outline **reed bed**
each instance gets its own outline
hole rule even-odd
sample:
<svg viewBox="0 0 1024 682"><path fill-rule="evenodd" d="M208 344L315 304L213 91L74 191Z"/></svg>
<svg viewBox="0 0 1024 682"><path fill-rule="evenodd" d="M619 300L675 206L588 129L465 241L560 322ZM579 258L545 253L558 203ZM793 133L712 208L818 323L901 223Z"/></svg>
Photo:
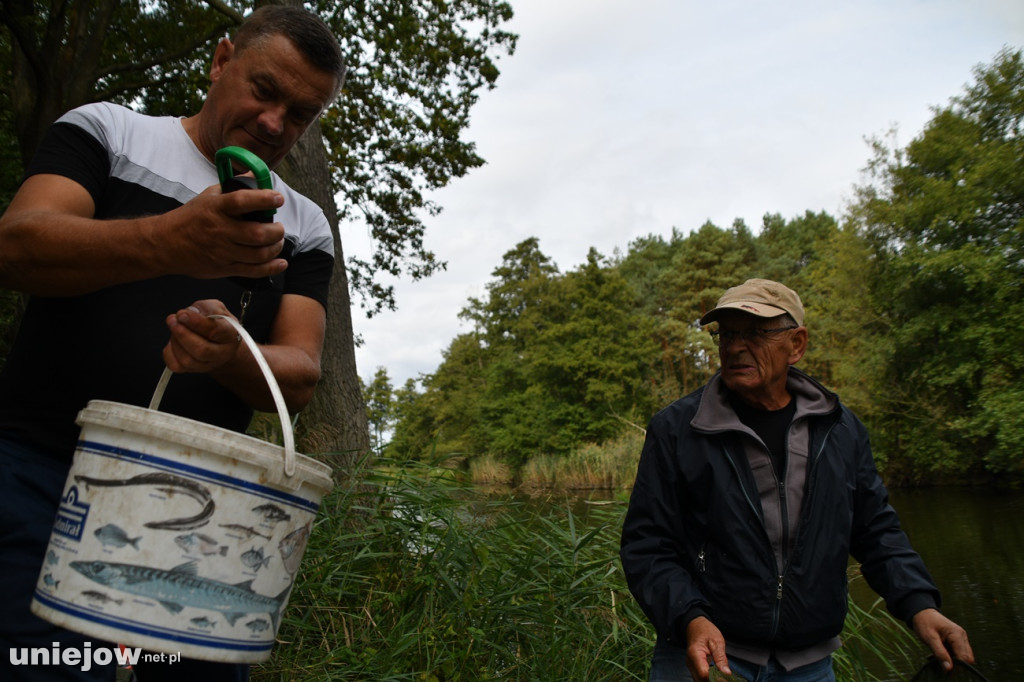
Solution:
<svg viewBox="0 0 1024 682"><path fill-rule="evenodd" d="M631 430L610 441L600 444L585 444L565 457L538 456L531 458L525 463L520 472L520 486L526 488L552 488L562 490L631 489L635 477L637 463L644 439L644 433Z"/></svg>
<svg viewBox="0 0 1024 682"><path fill-rule="evenodd" d="M645 680L654 634L626 588L617 555L624 503L588 506L585 513L574 513L571 505L540 506L524 504L508 496L486 496L459 482L457 477L436 475L440 467L380 463L360 471L325 498L270 661L252 669L253 682L276 680L411 680L434 682L445 680L612 681ZM882 658L892 658L893 642L907 642L907 633L872 611L861 610L852 621L872 621L868 643ZM845 648L837 665L846 680L881 680L843 661ZM863 636L852 630L846 641Z"/></svg>

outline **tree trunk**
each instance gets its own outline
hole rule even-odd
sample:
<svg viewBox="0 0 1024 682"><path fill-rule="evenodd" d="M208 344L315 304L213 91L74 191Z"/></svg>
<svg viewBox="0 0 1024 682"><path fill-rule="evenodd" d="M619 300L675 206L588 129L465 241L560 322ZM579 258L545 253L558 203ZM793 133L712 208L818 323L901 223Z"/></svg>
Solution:
<svg viewBox="0 0 1024 682"><path fill-rule="evenodd" d="M334 239L334 266L327 313L327 331L322 360L322 376L313 399L301 414L299 425L298 448L302 452L319 455L332 466L336 474L343 474L354 461L368 452L370 444L368 423L356 367L349 287L338 222L338 213L331 187L330 173L319 124L313 123L277 170L292 187L315 202L322 208L330 223Z"/></svg>
<svg viewBox="0 0 1024 682"><path fill-rule="evenodd" d="M19 142L23 169L29 163L49 126L65 112L88 101L101 56L100 49L118 0L97 0L91 4L71 5L49 17L51 25L38 36L33 31L36 9L29 3L4 3L0 6L3 22L10 34L12 58L11 76L12 86L10 94L14 126Z"/></svg>

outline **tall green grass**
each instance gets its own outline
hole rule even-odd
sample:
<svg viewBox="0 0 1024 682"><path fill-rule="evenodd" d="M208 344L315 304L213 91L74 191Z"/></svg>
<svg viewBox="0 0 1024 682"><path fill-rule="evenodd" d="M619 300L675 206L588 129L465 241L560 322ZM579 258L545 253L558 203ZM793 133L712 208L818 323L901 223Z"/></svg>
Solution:
<svg viewBox="0 0 1024 682"><path fill-rule="evenodd" d="M624 504L592 505L585 514L573 512L572 505L528 505L508 497L488 498L431 468L414 465L366 468L325 498L270 661L252 669L253 682L273 680L443 680L614 681L645 680L654 634L627 590L618 560L618 542ZM891 642L907 638L897 630L870 641L886 657ZM886 679L867 676L843 677L849 680ZM863 616L889 627L872 612ZM868 674L848 665L852 675Z"/></svg>
<svg viewBox="0 0 1024 682"><path fill-rule="evenodd" d="M928 658L926 648L907 627L897 620L887 611L881 598L874 595L867 586L857 567L851 567L850 581L853 595L849 601L849 608L842 637L844 645L834 658L837 680L879 680L887 682L897 682L910 679L914 672Z"/></svg>

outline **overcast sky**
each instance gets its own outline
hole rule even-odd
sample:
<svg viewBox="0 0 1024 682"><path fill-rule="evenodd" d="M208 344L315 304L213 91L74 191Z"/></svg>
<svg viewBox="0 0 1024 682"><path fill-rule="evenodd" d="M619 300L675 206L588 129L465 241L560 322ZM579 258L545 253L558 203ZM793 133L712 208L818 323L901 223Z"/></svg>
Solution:
<svg viewBox="0 0 1024 682"><path fill-rule="evenodd" d="M470 329L456 317L470 297L481 297L503 255L524 239L538 237L541 250L565 273L583 263L591 246L608 257L642 235L693 231L709 220L724 229L739 217L755 231L766 212L793 218L811 209L840 217L870 155L865 138L883 135L895 125L900 147L919 134L937 106L944 106L973 80L973 67L990 63L1003 47L1024 48L1024 0L862 0L766 2L755 0L510 0L516 16L506 28L520 35L515 55L500 59L497 88L480 96L467 136L487 163L432 196L445 210L427 221L426 247L449 264L446 271L416 283L397 283L398 310L370 319L354 304L353 326L365 343L356 352L359 375L368 383L378 367L386 367L394 386L435 371L453 337ZM355 224L341 226L346 255L370 253L365 227Z"/></svg>

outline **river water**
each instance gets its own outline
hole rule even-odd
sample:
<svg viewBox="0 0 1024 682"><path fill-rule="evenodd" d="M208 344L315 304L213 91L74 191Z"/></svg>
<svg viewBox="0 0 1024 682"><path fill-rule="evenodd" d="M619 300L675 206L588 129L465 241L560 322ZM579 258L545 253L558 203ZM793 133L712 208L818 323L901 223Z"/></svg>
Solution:
<svg viewBox="0 0 1024 682"><path fill-rule="evenodd" d="M944 613L967 629L980 671L992 682L1024 679L1024 493L973 489L932 488L921 490L891 490L891 500L915 548L923 557L942 593Z"/></svg>

